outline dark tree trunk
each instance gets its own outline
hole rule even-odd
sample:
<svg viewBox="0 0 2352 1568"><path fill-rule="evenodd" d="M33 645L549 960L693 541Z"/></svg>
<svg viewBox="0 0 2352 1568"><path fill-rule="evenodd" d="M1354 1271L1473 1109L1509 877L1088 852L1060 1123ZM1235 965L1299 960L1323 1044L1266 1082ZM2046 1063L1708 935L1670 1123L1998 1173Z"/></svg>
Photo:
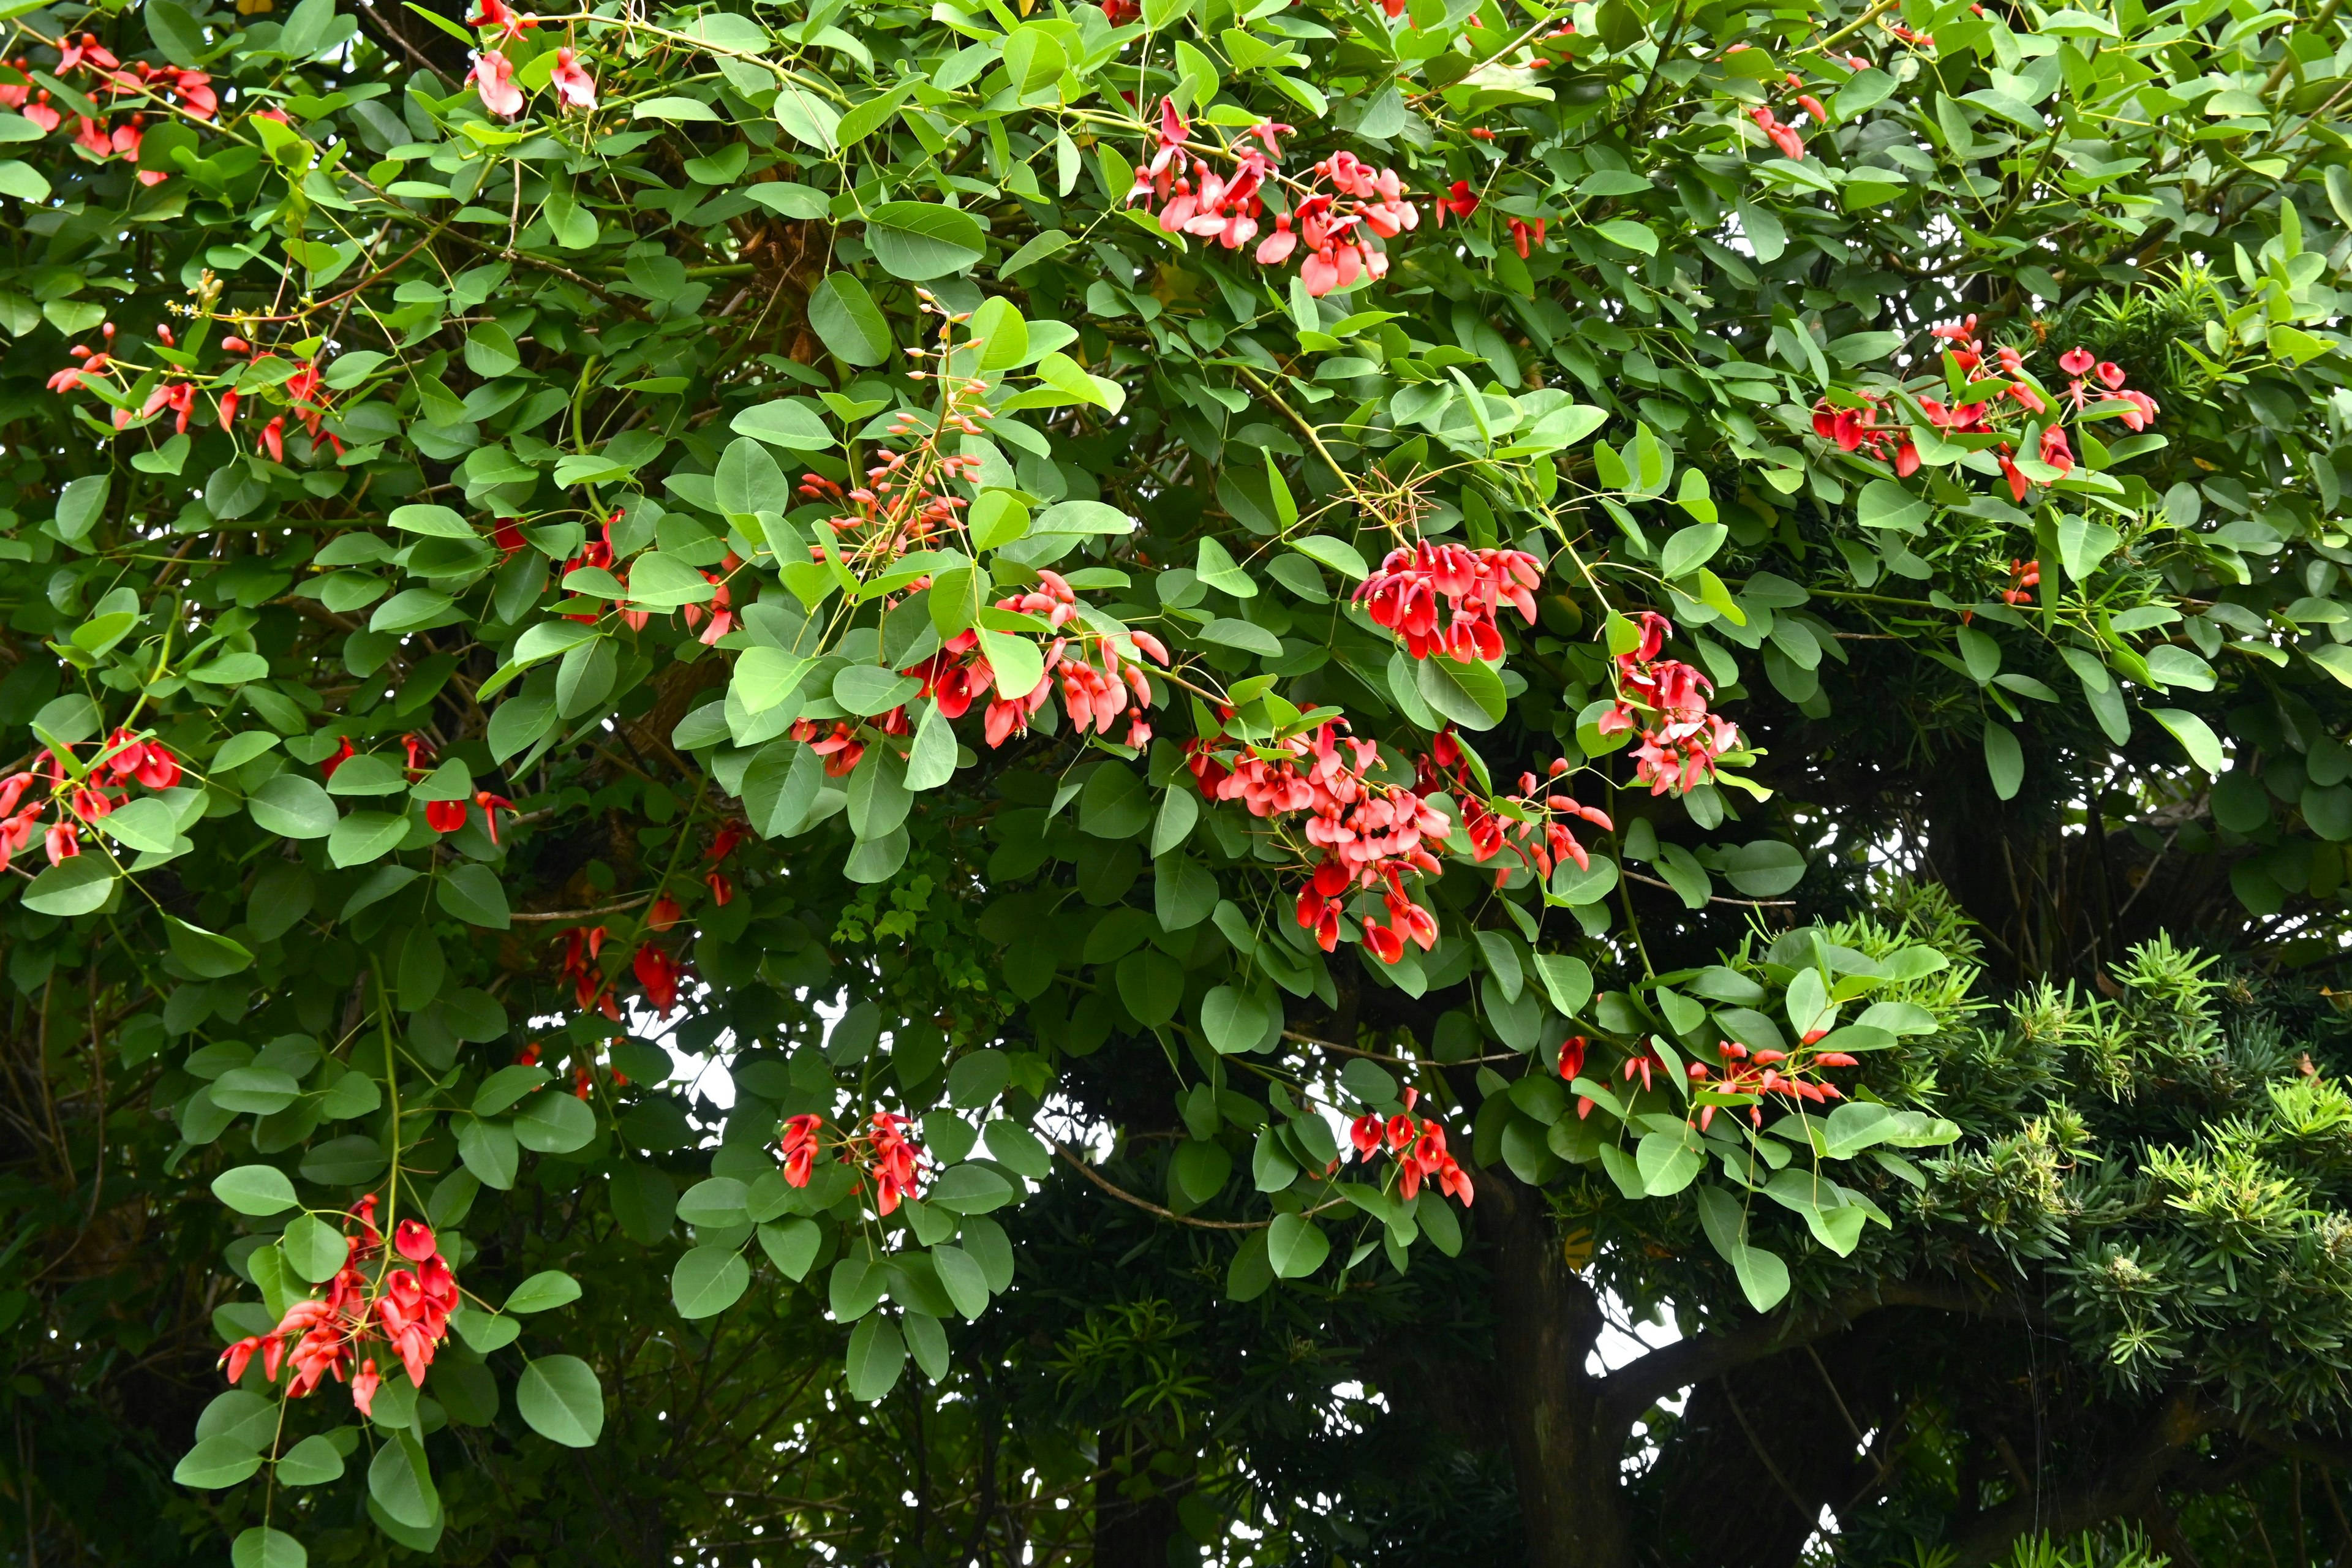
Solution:
<svg viewBox="0 0 2352 1568"><path fill-rule="evenodd" d="M1597 1302L1585 1282L1568 1266L1540 1196L1496 1172L1480 1184L1475 1212L1482 1236L1495 1252L1492 1274L1502 1416L1512 1455L1529 1568L1633 1568L1619 1476L1627 1427L1606 1405L1584 1365L1603 1322Z"/></svg>
<svg viewBox="0 0 2352 1568"><path fill-rule="evenodd" d="M1094 1568L1168 1568L1170 1545L1179 1528L1174 1500L1157 1490L1138 1500L1120 1496L1118 1476L1107 1470L1097 1477L1094 1541Z"/></svg>

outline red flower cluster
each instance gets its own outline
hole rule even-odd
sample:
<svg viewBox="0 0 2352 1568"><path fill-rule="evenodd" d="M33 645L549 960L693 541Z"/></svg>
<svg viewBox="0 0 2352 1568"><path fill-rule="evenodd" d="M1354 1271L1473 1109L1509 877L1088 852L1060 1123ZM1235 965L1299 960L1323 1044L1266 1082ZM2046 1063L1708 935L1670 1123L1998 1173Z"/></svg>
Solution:
<svg viewBox="0 0 2352 1568"><path fill-rule="evenodd" d="M1405 196L1401 178L1392 169L1375 169L1344 150L1313 166L1314 179L1290 213L1278 214L1252 255L1260 266L1280 267L1304 246L1301 277L1314 298L1350 287L1362 276L1378 279L1388 271L1389 257L1365 236L1388 239L1418 226L1418 210ZM1137 172L1128 203L1159 201L1158 222L1166 233L1189 233L1235 250L1260 235L1265 188L1282 178L1274 172L1282 156L1278 139L1294 132L1290 125L1260 121L1236 138L1231 150L1237 165L1231 178L1218 174L1197 154L1186 158L1190 128L1171 100L1163 98L1153 154Z"/></svg>
<svg viewBox="0 0 2352 1568"><path fill-rule="evenodd" d="M885 1217L895 1212L902 1200L919 1198L925 1152L907 1132L912 1119L898 1113L875 1112L868 1119L868 1132L842 1139L837 1158L843 1163L859 1166L875 1184L877 1210ZM811 1178L824 1125L822 1116L803 1113L788 1120L781 1146L785 1181L795 1188L806 1187Z"/></svg>
<svg viewBox="0 0 2352 1568"><path fill-rule="evenodd" d="M1633 752L1638 763L1634 783L1650 784L1652 795L1681 795L1714 777L1718 757L1741 744L1738 728L1708 708L1713 683L1690 665L1657 658L1672 623L1652 611L1639 615L1640 641L1637 647L1618 658L1619 696L1613 708L1595 726L1603 736L1639 730L1643 742Z"/></svg>
<svg viewBox="0 0 2352 1568"><path fill-rule="evenodd" d="M1350 1126L1350 1139L1358 1159L1367 1162L1385 1147L1395 1162L1400 1196L1409 1202L1416 1198L1423 1182L1432 1182L1440 1192L1468 1207L1475 1198L1472 1181L1447 1149L1444 1131L1437 1121L1411 1116L1418 1091L1409 1087L1402 1092L1407 1111L1386 1120L1370 1112L1357 1119Z"/></svg>
<svg viewBox="0 0 2352 1568"><path fill-rule="evenodd" d="M1025 693L999 692L986 708L982 729L988 744L995 748L1015 733L1025 733L1032 717L1049 701L1058 680L1066 713L1076 734L1095 731L1108 736L1122 716L1129 720L1123 743L1139 750L1150 744L1151 730L1146 716L1154 700L1137 652L1166 667L1170 655L1154 635L1138 630L1113 635L1082 632L1056 638L1044 649L1044 672L1035 686ZM950 639L932 657L900 672L921 681L920 695L933 699L945 719L960 719L994 683L995 676L974 631L968 629ZM1060 574L1045 568L1035 589L998 599L996 609L1036 617L1056 632L1080 618L1076 595ZM1121 653L1122 637L1129 651Z"/></svg>
<svg viewBox="0 0 2352 1568"><path fill-rule="evenodd" d="M329 1284L327 1296L295 1302L270 1333L241 1339L226 1349L220 1360L232 1384L240 1380L257 1352L272 1382L289 1360L295 1371L287 1395L304 1397L328 1376L351 1383L353 1405L366 1417L381 1379L373 1356L352 1367L361 1347L381 1337L400 1359L413 1384L422 1388L439 1343L446 1339L448 1315L459 1305L459 1290L429 1226L416 1220L402 1220L394 1230L394 1249L414 1268L383 1268L383 1239L373 1222L376 1197L368 1194L346 1217L347 1262ZM363 1265L379 1263L373 1279ZM354 1220L360 1234L349 1234Z"/></svg>
<svg viewBox="0 0 2352 1568"><path fill-rule="evenodd" d="M2071 378L2066 399L2080 413L2094 395L2087 379L2095 370L2096 378L2112 398L2126 405L2119 416L2127 428L2137 432L2151 425L2160 409L2146 393L2126 388L2126 372L2112 362L2094 362L2094 355L2078 345L2059 357L2060 369Z"/></svg>
<svg viewBox="0 0 2352 1568"><path fill-rule="evenodd" d="M1791 1065L1791 1054L1773 1049L1751 1050L1738 1042L1723 1041L1717 1047L1726 1062L1717 1069L1701 1061L1691 1061L1685 1072L1693 1087L1723 1094L1773 1095L1818 1104L1844 1097L1832 1082L1799 1076L1816 1068L1858 1065L1856 1058L1843 1052L1814 1051L1806 1061ZM1717 1105L1702 1105L1697 1124L1702 1131L1708 1128ZM1748 1107L1751 1125L1761 1127L1761 1100Z"/></svg>
<svg viewBox="0 0 2352 1568"><path fill-rule="evenodd" d="M61 79L81 70L95 78L82 87L89 96L135 97L200 121L212 120L217 110L217 97L205 71L134 61L126 67L91 34L85 33L77 40L62 37L56 44L60 57L54 72ZM115 156L135 163L147 121L146 112L138 110L119 125L78 115L74 142L100 162ZM45 132L55 132L64 121L47 90L31 88L29 61L21 57L10 63L18 81L0 84L0 107L16 110ZM142 170L136 174L141 184L158 185L170 176L164 171Z"/></svg>
<svg viewBox="0 0 2352 1568"><path fill-rule="evenodd" d="M522 89L514 83L512 63L498 47L479 52L469 76L487 111L510 121L521 113L526 103ZM557 92L560 108L593 110L596 107L596 84L578 63L577 51L570 47L558 47L550 82ZM538 18L516 14L499 0L480 0L479 10L466 21L474 28L497 28L499 46L518 37L521 30L537 27Z"/></svg>
<svg viewBox="0 0 2352 1568"><path fill-rule="evenodd" d="M598 963L601 951L609 932L601 925L590 928L572 928L562 934L565 946L562 973L573 986L576 1005L581 1012L598 1011L613 1021L619 1021L619 1010L610 986Z"/></svg>
<svg viewBox="0 0 2352 1568"><path fill-rule="evenodd" d="M1407 872L1439 873L1442 866L1423 843L1447 838L1452 824L1411 789L1373 782L1365 775L1380 764L1376 745L1344 735L1345 721L1331 721L1307 736L1241 749L1229 761L1210 753L1197 753L1192 769L1204 794L1223 801L1240 800L1252 816L1267 819L1306 813L1303 837L1321 857L1298 895L1296 915L1301 927L1313 930L1323 952L1334 951L1341 934L1340 902L1350 890L1385 885L1386 926L1374 919L1363 922L1361 940L1385 963L1401 962L1407 939L1429 951L1439 934L1434 916L1406 894L1402 879ZM1289 753L1269 761L1266 752Z"/></svg>
<svg viewBox="0 0 2352 1568"><path fill-rule="evenodd" d="M1531 625L1538 615L1531 589L1542 581L1543 563L1526 551L1470 548L1455 543L1434 544L1424 540L1412 546L1393 549L1354 595L1376 624L1401 636L1410 656L1419 660L1441 652L1461 663L1501 659L1506 648L1495 619L1497 608L1507 602Z"/></svg>
<svg viewBox="0 0 2352 1568"><path fill-rule="evenodd" d="M1833 441L1843 450L1880 461L1890 460L1898 477L1908 477L1920 468L1920 458L1905 425L1879 426L1878 419L1885 398L1864 391L1855 395L1864 405L1858 408L1832 405L1826 397L1818 399L1812 410L1813 431L1822 438Z"/></svg>
<svg viewBox="0 0 2352 1568"><path fill-rule="evenodd" d="M176 756L161 742L138 740L120 727L108 737L82 780L74 780L57 753L46 749L35 757L35 767L0 779L0 872L5 872L13 858L40 834L51 866L79 855L82 828L102 819L128 799L132 784L152 790L166 790L178 784L182 771ZM23 805L27 791L36 784L47 784L47 792L44 799ZM39 822L50 805L58 806L58 818L43 832Z"/></svg>

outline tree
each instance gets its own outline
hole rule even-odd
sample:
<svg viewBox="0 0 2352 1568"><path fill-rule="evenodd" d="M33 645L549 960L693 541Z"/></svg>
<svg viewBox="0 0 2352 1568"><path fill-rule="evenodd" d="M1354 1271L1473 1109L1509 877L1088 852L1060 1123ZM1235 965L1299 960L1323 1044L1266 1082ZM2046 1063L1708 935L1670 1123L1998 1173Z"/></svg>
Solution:
<svg viewBox="0 0 2352 1568"><path fill-rule="evenodd" d="M1837 9L1170 0L552 13L152 3L19 12L0 58L6 458L21 500L0 519L10 1067L10 1489L25 1553L470 1561L844 1552L894 1561L1343 1557L1522 1552L1534 1563L1994 1561L2032 1537L2133 1526L2177 1561L2341 1560L2351 1114L2336 1002L2352 786L2338 293L2352 239L2336 9L1853 4ZM1681 1338L1615 1371L1592 1369L1606 1321L1672 1310Z"/></svg>

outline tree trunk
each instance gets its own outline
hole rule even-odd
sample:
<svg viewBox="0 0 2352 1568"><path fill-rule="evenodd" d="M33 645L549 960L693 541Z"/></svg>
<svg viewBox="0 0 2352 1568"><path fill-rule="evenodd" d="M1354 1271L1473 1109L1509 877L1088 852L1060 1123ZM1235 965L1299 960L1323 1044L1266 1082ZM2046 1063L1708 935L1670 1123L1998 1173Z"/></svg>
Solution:
<svg viewBox="0 0 2352 1568"><path fill-rule="evenodd" d="M1627 1428L1608 1411L1584 1365L1602 1324L1599 1306L1586 1283L1568 1267L1541 1198L1497 1170L1480 1183L1475 1211L1483 1238L1494 1251L1492 1269L1500 1397L1513 1460L1529 1568L1631 1568L1633 1562L1621 1494L1620 1466Z"/></svg>

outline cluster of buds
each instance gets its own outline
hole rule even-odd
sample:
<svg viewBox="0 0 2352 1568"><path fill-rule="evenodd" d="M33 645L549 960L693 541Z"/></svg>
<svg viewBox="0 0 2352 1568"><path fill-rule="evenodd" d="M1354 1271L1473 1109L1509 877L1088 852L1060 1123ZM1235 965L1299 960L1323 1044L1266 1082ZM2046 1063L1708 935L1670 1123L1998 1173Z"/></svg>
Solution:
<svg viewBox="0 0 2352 1568"><path fill-rule="evenodd" d="M1856 1058L1843 1052L1813 1050L1800 1063L1789 1053L1775 1049L1753 1049L1738 1042L1722 1041L1717 1047L1724 1062L1717 1068L1695 1059L1685 1070L1695 1092L1755 1098L1746 1101L1752 1127L1762 1125L1762 1097L1779 1095L1790 1100L1820 1104L1844 1098L1834 1083L1804 1075L1820 1068L1858 1066ZM1705 1131L1722 1101L1702 1102L1696 1125ZM1820 1037L1818 1034L1807 1037L1808 1046Z"/></svg>
<svg viewBox="0 0 2352 1568"><path fill-rule="evenodd" d="M1410 657L1422 660L1440 652L1460 663L1499 660L1507 651L1495 617L1499 605L1508 603L1531 625L1538 616L1532 589L1542 582L1543 563L1524 551L1489 548L1475 550L1456 543L1433 544L1425 540L1392 550L1354 595L1374 623L1401 637Z"/></svg>
<svg viewBox="0 0 2352 1568"><path fill-rule="evenodd" d="M137 61L126 66L90 33L79 38L62 37L55 44L60 55L54 72L60 80L81 71L89 74L81 89L93 102L100 94L117 101L130 97L152 103L168 114L174 110L196 121L211 121L219 104L208 72ZM120 123L77 114L74 142L100 163L116 157L135 164L147 123L146 111L134 111ZM23 56L9 63L6 74L16 79L0 82L0 107L16 110L45 133L57 132L64 119L47 89L34 89L29 61ZM135 176L142 185L156 186L170 176L163 170L140 170Z"/></svg>
<svg viewBox="0 0 2352 1568"><path fill-rule="evenodd" d="M1740 747L1738 727L1708 709L1713 683L1690 665L1658 658L1673 625L1655 612L1642 612L1638 618L1639 643L1618 658L1618 699L1595 727L1602 735L1640 731L1635 784L1650 785L1653 795L1683 794L1713 779L1720 757Z"/></svg>
<svg viewBox="0 0 2352 1568"><path fill-rule="evenodd" d="M1221 801L1240 801L1252 816L1269 820L1304 815L1303 837L1317 862L1297 898L1296 916L1326 952L1334 951L1342 934L1341 902L1352 891L1382 888L1387 921L1364 920L1360 939L1385 964L1401 962L1407 940L1429 952L1439 935L1434 915L1407 894L1403 879L1408 873L1439 874L1443 868L1424 844L1447 839L1452 823L1411 789L1375 782L1366 775L1381 764L1376 745L1344 734L1345 721L1335 719L1308 734L1242 749L1229 762L1209 752L1196 752L1191 767L1204 794Z"/></svg>
<svg viewBox="0 0 2352 1568"><path fill-rule="evenodd" d="M182 775L178 760L162 742L140 740L118 727L100 749L88 772L76 778L55 751L43 750L35 760L35 767L0 779L0 873L38 835L52 867L79 855L83 828L101 820L128 799L132 784L157 791L173 788ZM47 785L45 798L27 804L24 798L37 783ZM41 818L53 804L58 809L57 819L44 830Z"/></svg>
<svg viewBox="0 0 2352 1568"><path fill-rule="evenodd" d="M1058 683L1074 732L1081 735L1092 730L1108 736L1123 717L1129 720L1123 743L1139 751L1150 743L1151 730L1146 715L1155 700L1138 653L1167 667L1170 654L1156 636L1139 631L1097 634L1082 631L1056 637L1043 650L1043 674L1031 690L1013 694L998 687L983 715L983 734L992 749L1026 730L1034 715L1046 705ZM995 674L973 630L967 629L950 639L933 656L901 671L921 682L920 695L932 699L947 720L959 719L995 685ZM1080 605L1066 578L1045 568L1034 588L997 600L996 609L1034 617L1057 634L1080 619Z"/></svg>
<svg viewBox="0 0 2352 1568"><path fill-rule="evenodd" d="M1801 160L1805 153L1804 142L1793 126L1781 121L1769 105L1757 105L1747 111L1749 117L1774 146L1789 158ZM1795 73L1784 73L1784 89L1816 127L1826 127L1829 118L1826 109L1816 97L1803 91L1802 80ZM1731 53L1748 46L1734 46Z"/></svg>
<svg viewBox="0 0 2352 1568"><path fill-rule="evenodd" d="M1396 1165L1399 1196L1409 1202L1415 1199L1424 1181L1467 1208L1475 1197L1471 1179L1447 1149L1444 1130L1437 1121L1411 1115L1419 1093L1409 1086L1403 1091L1404 1112L1385 1120L1369 1112L1356 1119L1350 1126L1350 1141L1359 1160L1369 1161L1385 1148Z"/></svg>
<svg viewBox="0 0 2352 1568"><path fill-rule="evenodd" d="M289 1362L293 1370L288 1397L304 1397L328 1377L349 1382L354 1405L364 1418L382 1380L373 1356L360 1359L362 1348L380 1338L397 1355L413 1385L422 1388L438 1345L446 1339L448 1318L459 1304L459 1289L429 1226L417 1220L402 1220L395 1227L392 1249L411 1267L386 1267L383 1238L374 1223L375 1196L368 1194L345 1217L347 1258L322 1296L295 1302L270 1333L241 1339L226 1349L220 1361L232 1384L240 1380L257 1353L273 1383Z"/></svg>
<svg viewBox="0 0 2352 1568"><path fill-rule="evenodd" d="M2009 564L2011 584L2000 593L2003 602L2012 605L2022 605L2032 603L2035 595L2033 592L2041 584L2040 561L2021 561L2012 558Z"/></svg>
<svg viewBox="0 0 2352 1568"><path fill-rule="evenodd" d="M1461 808L1474 858L1482 864L1507 849L1541 881L1549 879L1556 864L1571 861L1581 869L1589 867L1589 856L1568 825L1572 820L1584 820L1608 832L1614 829L1608 814L1550 789L1548 782L1566 775L1571 765L1564 759L1555 759L1549 765L1545 782L1530 772L1521 773L1519 794L1483 800L1461 775L1466 770L1457 763L1452 781L1462 789ZM1499 866L1496 872L1496 886L1500 888L1510 868ZM1453 746L1450 732L1438 736L1440 744Z"/></svg>
<svg viewBox="0 0 2352 1568"><path fill-rule="evenodd" d="M1292 125L1260 121L1236 138L1231 150L1236 167L1228 178L1186 147L1190 128L1171 100L1163 98L1154 149L1137 174L1128 203L1160 203L1155 217L1163 232L1192 234L1234 251L1256 238L1253 258L1260 266L1279 267L1302 251L1301 278L1314 298L1350 287L1360 278L1380 279L1388 271L1389 258L1370 238L1387 240L1418 226L1419 214L1394 169L1376 169L1345 150L1317 163L1292 211L1275 215L1272 230L1260 238L1267 188L1279 181L1280 139L1294 132Z"/></svg>
<svg viewBox="0 0 2352 1568"><path fill-rule="evenodd" d="M856 1166L874 1185L876 1207L881 1216L892 1215L903 1200L918 1198L927 1154L908 1134L912 1118L898 1113L875 1112L867 1120L867 1131L841 1138L836 1157L842 1163ZM808 1185L820 1148L824 1119L815 1114L799 1114L787 1121L781 1145L784 1180L798 1189Z"/></svg>
<svg viewBox="0 0 2352 1568"><path fill-rule="evenodd" d="M522 114L526 100L522 89L515 83L513 64L499 47L538 26L538 18L515 13L500 0L480 0L478 11L466 20L470 27L498 29L493 47L478 52L470 77L486 111L511 121ZM595 83L578 61L577 51L568 46L558 48L549 83L557 93L560 109L594 110L597 104Z"/></svg>
<svg viewBox="0 0 2352 1568"><path fill-rule="evenodd" d="M982 437L994 413L982 403L991 386L987 378L954 369L957 355L975 364L985 338L953 339L955 329L970 321L970 312L950 312L929 290L917 288L919 311L940 317L940 343L929 350L919 342L903 351L917 361L936 360L936 368L915 367L905 374L914 383L938 382L942 404L936 421L902 408L886 433L887 440L913 443L903 449L883 448L865 473L866 483L851 489L812 471L803 475L799 494L842 509L818 524L831 535L835 548L855 566L876 567L957 533L967 501L949 488L955 482L978 483L982 459L946 448L947 441ZM825 560L824 546L811 546L812 560Z"/></svg>

